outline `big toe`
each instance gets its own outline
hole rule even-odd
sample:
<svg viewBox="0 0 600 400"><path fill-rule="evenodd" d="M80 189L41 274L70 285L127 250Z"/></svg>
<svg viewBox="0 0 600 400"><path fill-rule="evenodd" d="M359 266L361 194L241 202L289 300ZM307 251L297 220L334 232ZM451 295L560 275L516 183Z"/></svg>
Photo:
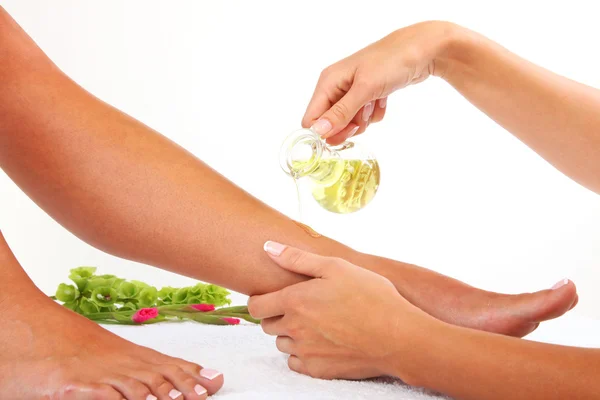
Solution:
<svg viewBox="0 0 600 400"><path fill-rule="evenodd" d="M553 319L563 315L575 306L578 300L577 290L575 284L569 280L563 280L550 289L528 294L519 295L519 314L528 321L536 323Z"/></svg>

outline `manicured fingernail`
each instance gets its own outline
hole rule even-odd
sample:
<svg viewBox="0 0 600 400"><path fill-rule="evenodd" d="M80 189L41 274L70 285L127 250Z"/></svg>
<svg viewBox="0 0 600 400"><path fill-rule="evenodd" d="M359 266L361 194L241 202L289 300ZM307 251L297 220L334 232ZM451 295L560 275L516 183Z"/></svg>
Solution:
<svg viewBox="0 0 600 400"><path fill-rule="evenodd" d="M147 396L146 399L147 400L158 400L157 397L151 394Z"/></svg>
<svg viewBox="0 0 600 400"><path fill-rule="evenodd" d="M319 119L311 128L312 130L321 136L326 134L331 131L332 127L332 126L331 122L326 119Z"/></svg>
<svg viewBox="0 0 600 400"><path fill-rule="evenodd" d="M373 105L371 101L364 106L363 111L362 117L363 121L368 121L373 111Z"/></svg>
<svg viewBox="0 0 600 400"><path fill-rule="evenodd" d="M563 279L555 284L551 289L554 290L558 289L563 286L567 285L569 283L569 279Z"/></svg>
<svg viewBox="0 0 600 400"><path fill-rule="evenodd" d="M168 394L171 399L176 399L182 395L182 393L175 389L172 389Z"/></svg>
<svg viewBox="0 0 600 400"><path fill-rule="evenodd" d="M196 385L194 388L194 390L198 395L202 395L208 392L207 391L207 390L203 387L200 385Z"/></svg>
<svg viewBox="0 0 600 400"><path fill-rule="evenodd" d="M378 100L378 104L380 108L385 108L387 104L387 98L383 98Z"/></svg>
<svg viewBox="0 0 600 400"><path fill-rule="evenodd" d="M211 380L213 380L222 375L219 371L212 369L205 368L200 371L200 375L205 378ZM266 243L271 243L269 242L268 242Z"/></svg>
<svg viewBox="0 0 600 400"><path fill-rule="evenodd" d="M348 138L350 138L355 135L359 128L359 126L357 126L351 130L348 136Z"/></svg>
<svg viewBox="0 0 600 400"><path fill-rule="evenodd" d="M282 244L275 242L271 241L267 241L264 245L264 250L270 254L275 256L279 256L285 250L286 246Z"/></svg>

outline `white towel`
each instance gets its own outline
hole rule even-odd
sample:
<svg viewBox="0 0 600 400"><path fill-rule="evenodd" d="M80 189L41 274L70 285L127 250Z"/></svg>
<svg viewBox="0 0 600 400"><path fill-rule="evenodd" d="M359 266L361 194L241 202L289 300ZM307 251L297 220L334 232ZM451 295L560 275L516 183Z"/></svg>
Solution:
<svg viewBox="0 0 600 400"><path fill-rule="evenodd" d="M169 355L186 359L223 372L225 377L225 386L212 398L216 400L261 399L354 399L427 400L444 398L426 394L422 391L410 388L396 380L362 381L329 381L314 379L290 371L287 366L287 357L276 349L274 338L264 334L258 325L219 326L205 325L191 322L158 324L143 326L105 326L111 331L135 343L152 348Z"/></svg>
<svg viewBox="0 0 600 400"><path fill-rule="evenodd" d="M213 398L217 400L260 399L336 399L419 400L434 399L439 400L445 398L403 385L400 381L388 380L362 381L329 381L313 379L290 371L287 367L286 356L278 352L274 343L274 338L263 334L260 327L252 325L224 326L212 326L189 322L183 323L168 323L144 326L105 326L111 331L131 341L157 350L166 354L190 360L204 366L220 370L225 374L225 386ZM587 320L568 316L542 326L532 339L557 343L594 347L600 347L600 321Z"/></svg>

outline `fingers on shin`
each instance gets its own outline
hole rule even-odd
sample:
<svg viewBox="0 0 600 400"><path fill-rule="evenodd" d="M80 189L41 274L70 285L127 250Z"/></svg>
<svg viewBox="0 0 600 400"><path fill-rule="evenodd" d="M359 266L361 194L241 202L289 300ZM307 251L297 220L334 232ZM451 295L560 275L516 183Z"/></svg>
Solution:
<svg viewBox="0 0 600 400"><path fill-rule="evenodd" d="M248 309L251 316L257 319L265 319L278 316L283 315L284 311L281 301L282 291L278 291L261 295L252 296L248 302Z"/></svg>
<svg viewBox="0 0 600 400"><path fill-rule="evenodd" d="M286 354L295 355L294 342L290 337L284 336L278 336L276 340L276 346L279 351Z"/></svg>
<svg viewBox="0 0 600 400"><path fill-rule="evenodd" d="M261 321L261 326L264 332L269 335L276 336L284 335L286 332L283 321L283 317L274 317L272 318L268 318Z"/></svg>

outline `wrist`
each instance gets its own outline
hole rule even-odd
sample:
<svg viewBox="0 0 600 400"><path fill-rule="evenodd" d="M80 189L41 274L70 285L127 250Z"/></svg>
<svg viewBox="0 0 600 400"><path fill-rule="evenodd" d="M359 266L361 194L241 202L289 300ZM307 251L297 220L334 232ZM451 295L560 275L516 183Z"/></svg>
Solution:
<svg viewBox="0 0 600 400"><path fill-rule="evenodd" d="M478 36L475 32L456 24L449 22L439 22L440 26L433 63L435 67L433 75L448 81L452 79L451 77L470 67L471 61L475 58L473 55L476 50L478 40Z"/></svg>

